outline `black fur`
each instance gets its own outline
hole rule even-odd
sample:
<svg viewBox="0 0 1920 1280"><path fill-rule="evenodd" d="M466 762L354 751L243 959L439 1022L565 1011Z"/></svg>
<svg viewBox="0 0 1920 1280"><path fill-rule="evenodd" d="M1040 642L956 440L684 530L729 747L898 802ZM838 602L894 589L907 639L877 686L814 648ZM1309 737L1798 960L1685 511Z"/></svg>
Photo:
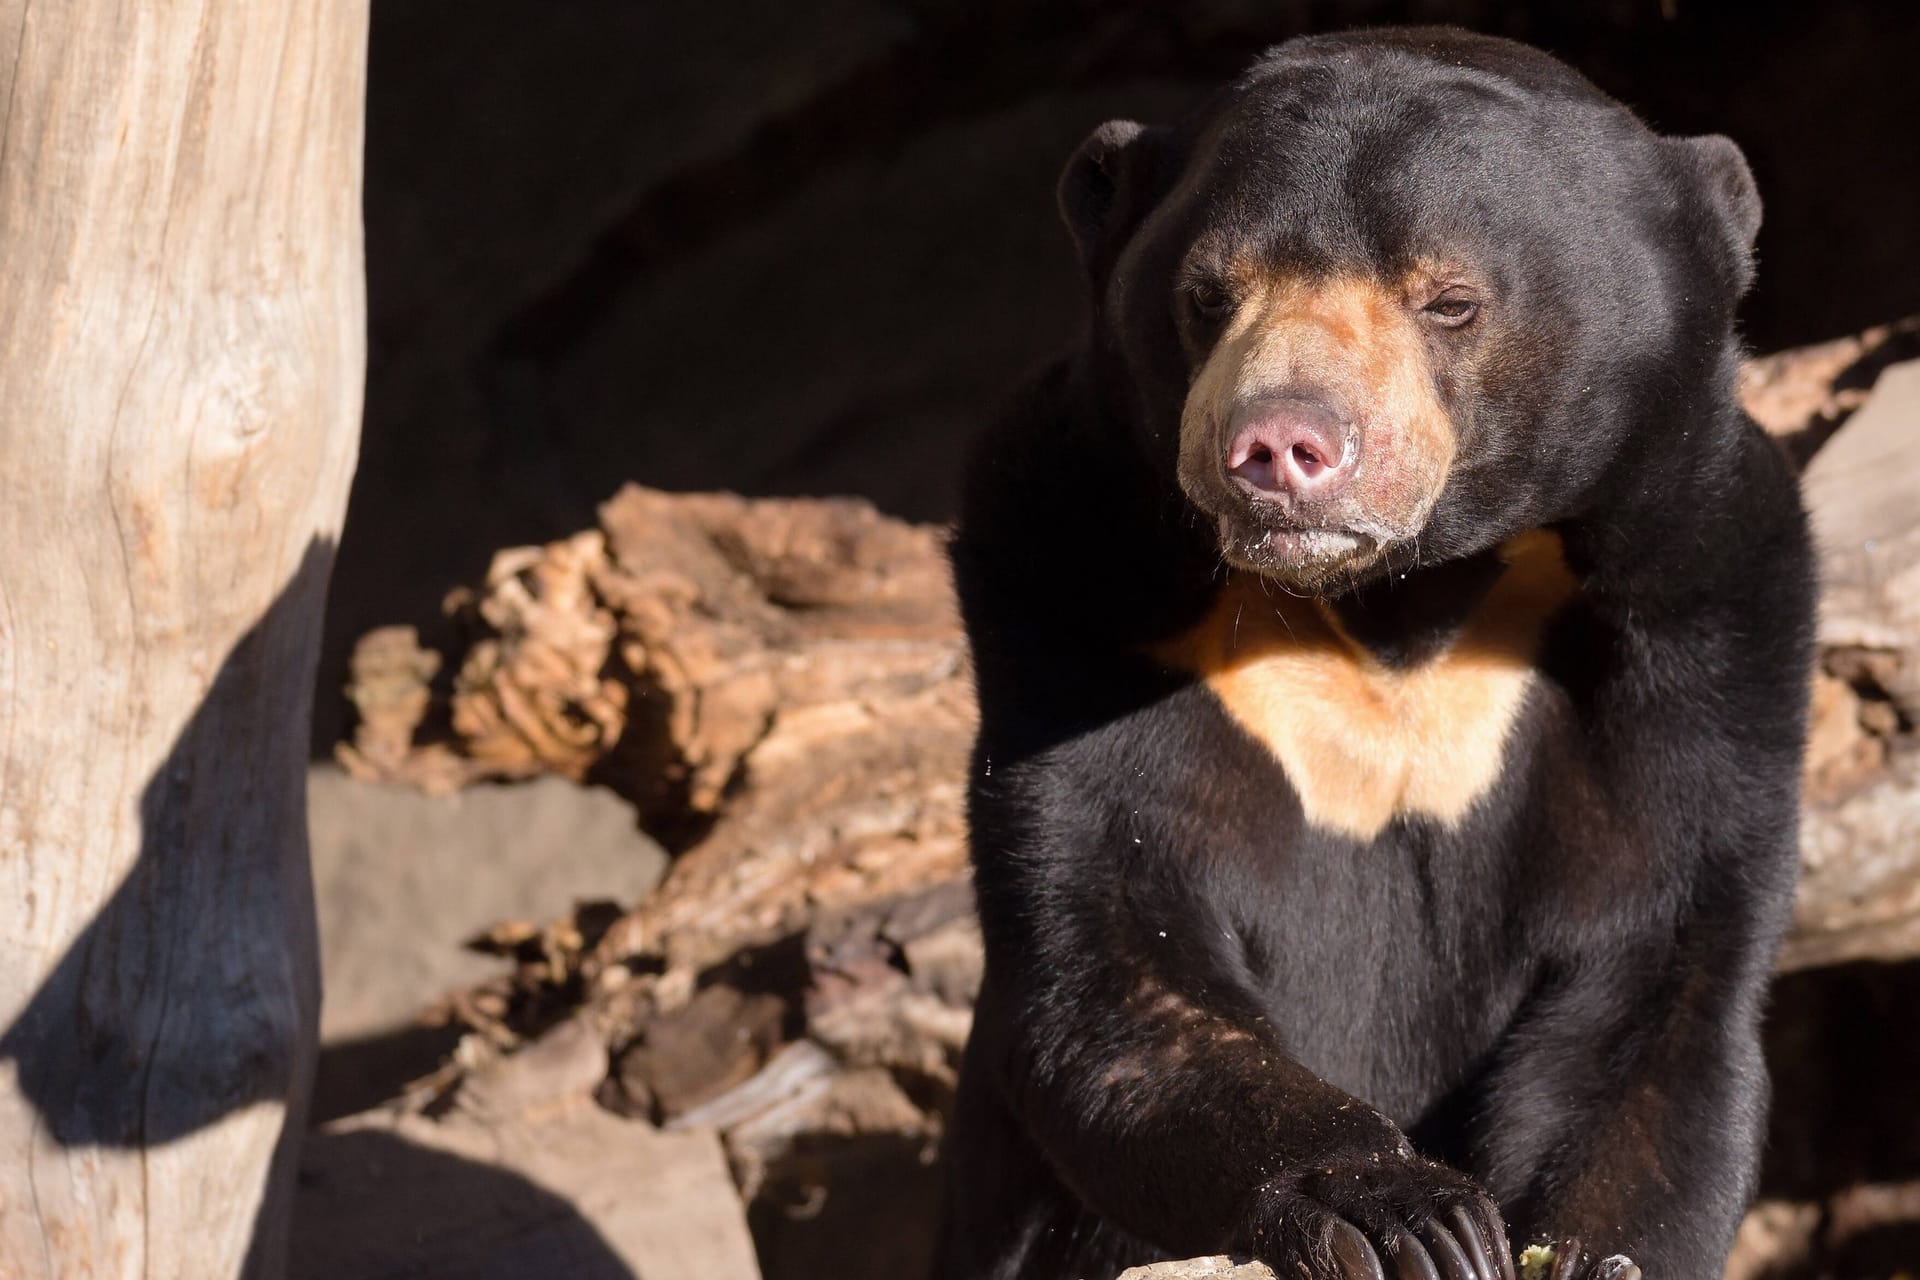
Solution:
<svg viewBox="0 0 1920 1280"><path fill-rule="evenodd" d="M1148 1259L1226 1251L1265 1257L1282 1276L1352 1276L1330 1254L1334 1221L1350 1220L1377 1242L1487 1191L1519 1242L1578 1240L1593 1260L1626 1253L1654 1280L1716 1278L1753 1182L1767 1093L1757 1034L1769 971L1790 904L1813 589L1805 522L1788 466L1735 404L1734 307L1748 280L1759 205L1739 151L1724 139L1662 139L1559 62L1521 45L1447 30L1401 30L1288 42L1176 128L1106 125L1068 166L1060 200L1092 282L1092 320L1084 343L1038 380L978 447L952 555L975 655L982 718L971 793L974 861L989 964L952 1139L953 1191L938 1272L945 1277L1105 1278ZM1420 539L1337 603L1351 631L1389 663L1425 661L1479 599L1492 546L1530 527L1558 532L1581 589L1553 622L1499 782L1456 829L1402 817L1368 843L1309 826L1275 759L1230 721L1207 689L1141 655L1200 616L1222 580L1215 530L1180 495L1174 444L1187 383L1205 354L1175 316L1176 273L1202 233L1252 247L1288 270L1394 272L1416 253L1466 255L1492 283L1471 353L1441 352L1434 374L1462 444Z"/></svg>

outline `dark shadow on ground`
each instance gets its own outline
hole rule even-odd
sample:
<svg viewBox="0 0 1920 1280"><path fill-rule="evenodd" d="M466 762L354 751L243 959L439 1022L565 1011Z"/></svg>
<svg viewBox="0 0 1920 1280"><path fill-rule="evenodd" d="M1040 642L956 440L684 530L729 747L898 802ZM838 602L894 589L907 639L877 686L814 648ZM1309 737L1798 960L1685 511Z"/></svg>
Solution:
<svg viewBox="0 0 1920 1280"><path fill-rule="evenodd" d="M286 1280L516 1280L534 1277L564 1277L568 1280L635 1280L634 1273L613 1251L598 1231L565 1200L506 1170L422 1147L387 1132L312 1134L300 1163Z"/></svg>
<svg viewBox="0 0 1920 1280"><path fill-rule="evenodd" d="M806 1139L768 1171L767 1181L748 1209L748 1221L765 1280L827 1280L834 1277L899 1277L914 1280L928 1273L940 1212L944 1176L925 1140L901 1135L871 1134L855 1137L816 1136Z"/></svg>
<svg viewBox="0 0 1920 1280"><path fill-rule="evenodd" d="M458 1043L465 1028L455 1024L412 1026L323 1046L318 1057L310 1108L310 1125L316 1126L373 1108L399 1095L408 1084L426 1076L442 1064Z"/></svg>

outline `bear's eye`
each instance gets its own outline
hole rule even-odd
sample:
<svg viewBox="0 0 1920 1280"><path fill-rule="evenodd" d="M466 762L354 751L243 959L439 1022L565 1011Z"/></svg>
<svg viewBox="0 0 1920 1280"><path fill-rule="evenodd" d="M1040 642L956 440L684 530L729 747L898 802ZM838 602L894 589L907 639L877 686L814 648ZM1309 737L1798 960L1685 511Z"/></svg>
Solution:
<svg viewBox="0 0 1920 1280"><path fill-rule="evenodd" d="M1230 292L1221 284L1211 281L1198 281L1188 286L1187 293L1194 309L1199 316L1209 321L1216 321L1224 316L1231 310L1234 301Z"/></svg>
<svg viewBox="0 0 1920 1280"><path fill-rule="evenodd" d="M1440 327L1455 328L1466 325L1477 316L1480 306L1478 301L1466 293L1449 290L1430 301L1423 309L1423 315Z"/></svg>

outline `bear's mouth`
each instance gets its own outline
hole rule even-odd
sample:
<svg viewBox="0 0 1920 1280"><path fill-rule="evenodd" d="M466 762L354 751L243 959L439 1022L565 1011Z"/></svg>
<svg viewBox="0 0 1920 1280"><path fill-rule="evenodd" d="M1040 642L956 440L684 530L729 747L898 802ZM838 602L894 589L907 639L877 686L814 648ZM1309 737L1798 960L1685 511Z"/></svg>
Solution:
<svg viewBox="0 0 1920 1280"><path fill-rule="evenodd" d="M1221 555L1231 566L1277 580L1282 584L1310 591L1336 580L1350 581L1380 557L1380 543L1369 534L1352 529L1243 522L1228 514L1217 518Z"/></svg>

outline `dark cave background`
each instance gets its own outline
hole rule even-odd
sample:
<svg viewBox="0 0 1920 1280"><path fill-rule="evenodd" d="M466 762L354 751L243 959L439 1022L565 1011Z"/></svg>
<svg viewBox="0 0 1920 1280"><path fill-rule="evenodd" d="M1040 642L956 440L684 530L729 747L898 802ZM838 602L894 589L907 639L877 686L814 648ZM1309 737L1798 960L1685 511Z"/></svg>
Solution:
<svg viewBox="0 0 1920 1280"><path fill-rule="evenodd" d="M1747 151L1766 202L1758 285L1745 306L1746 333L1757 351L1815 341L1920 310L1920 5L1903 0L1779 3L1221 0L1176 4L1082 0L548 0L385 0L373 7L366 191L371 348L362 454L332 589L314 745L325 756L345 725L340 689L352 640L376 624L414 622L430 645L442 637L441 594L482 574L495 548L556 538L590 524L594 507L627 478L670 489L728 488L751 494L862 494L898 515L937 520L949 512L958 460L1001 396L1072 337L1081 311L1077 275L1051 206L1054 177L1074 145L1102 119L1171 117L1270 44L1294 34L1360 24L1445 21L1528 40L1566 58L1665 132L1727 132Z"/></svg>

